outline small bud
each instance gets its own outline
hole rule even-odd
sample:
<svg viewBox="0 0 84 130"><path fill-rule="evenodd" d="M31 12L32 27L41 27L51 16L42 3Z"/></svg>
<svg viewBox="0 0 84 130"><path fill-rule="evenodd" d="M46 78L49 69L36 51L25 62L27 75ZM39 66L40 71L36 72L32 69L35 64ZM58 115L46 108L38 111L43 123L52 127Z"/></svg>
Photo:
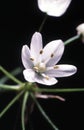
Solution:
<svg viewBox="0 0 84 130"><path fill-rule="evenodd" d="M84 41L84 23L81 24L76 27L77 33L77 34L81 36L82 40L83 43Z"/></svg>

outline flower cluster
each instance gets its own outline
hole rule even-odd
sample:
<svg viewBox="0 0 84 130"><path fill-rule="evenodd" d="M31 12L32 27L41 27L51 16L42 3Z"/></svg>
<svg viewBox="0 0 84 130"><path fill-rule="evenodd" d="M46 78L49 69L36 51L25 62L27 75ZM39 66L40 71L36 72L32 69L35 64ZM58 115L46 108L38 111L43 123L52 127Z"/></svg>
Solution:
<svg viewBox="0 0 84 130"><path fill-rule="evenodd" d="M50 42L43 48L43 44L42 37L41 33L37 32L35 32L32 37L31 41L30 48L26 45L25 44L22 48L22 52L21 56L23 65L24 65L25 69L23 72L24 77L26 81L31 82L36 82L42 84L49 85L53 85L57 83L59 81L55 78L62 77L64 77L74 75L72 74L76 73L77 69L75 66L66 64L62 65L64 64L59 65L57 64L61 58L63 54L64 50L64 43L61 39L55 40L54 40ZM54 16L58 17L59 16L63 15L69 6L71 2L71 0L37 0L38 6L41 11L47 13L47 15Z"/></svg>
<svg viewBox="0 0 84 130"><path fill-rule="evenodd" d="M65 46L65 45L70 43L75 40L76 40L82 36L82 40L84 43L84 23L79 25L76 27L77 35L69 39L64 42L61 39L53 40L45 45L44 47L43 45L43 41L41 33L40 33L41 29L39 29L40 31L38 32L34 32L34 33L31 39L30 46L30 47L27 45L23 45L21 52L21 57L22 63L24 67L23 74L24 78L26 81L26 83L21 81L17 79L14 75L21 73L21 70L17 69L17 72L15 71L14 70L12 74L7 71L1 66L0 67L0 71L1 71L8 77L3 77L0 81L0 91L7 90L7 91L10 90L17 91L18 93L10 103L4 108L0 114L0 119L10 107L23 95L22 108L21 112L22 130L25 130L25 111L27 100L28 99L32 98L32 99L39 109L42 114L45 118L50 124L54 130L58 130L58 129L48 117L36 99L37 98L44 98L42 99L54 98L58 99L62 101L65 101L65 99L57 95L51 95L42 93L45 92L69 92L84 91L84 88L78 89L78 88L73 90L70 88L66 90L67 89L61 89L43 88L38 87L35 83L39 83L44 85L48 85L48 86L56 84L58 82L58 78L63 77L71 76L77 72L77 70L76 66L67 64L58 64L64 52ZM46 16L50 16L59 17L63 15L65 13L69 6L71 2L71 0L37 0L38 7L42 12L46 13ZM8 80L8 79L8 78L15 82L18 85L10 85L4 83ZM44 22L46 17L45 17L40 27L41 28L42 28L45 22ZM32 104L31 100L29 111L29 115L31 113L30 111Z"/></svg>

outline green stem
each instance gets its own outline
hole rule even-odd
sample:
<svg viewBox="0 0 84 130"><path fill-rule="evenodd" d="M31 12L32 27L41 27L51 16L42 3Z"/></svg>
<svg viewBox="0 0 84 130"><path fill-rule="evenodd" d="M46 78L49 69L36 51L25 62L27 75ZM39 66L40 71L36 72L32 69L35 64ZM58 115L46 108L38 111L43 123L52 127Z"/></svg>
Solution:
<svg viewBox="0 0 84 130"><path fill-rule="evenodd" d="M19 85L12 85L0 84L0 91L10 90L14 90L17 91L21 89L23 87Z"/></svg>
<svg viewBox="0 0 84 130"><path fill-rule="evenodd" d="M58 130L58 129L49 118L46 114L45 112L36 99L32 93L31 92L31 96L34 101L36 104L38 108L41 113L45 118L50 125L51 125L54 130Z"/></svg>
<svg viewBox="0 0 84 130"><path fill-rule="evenodd" d="M0 69L5 75L16 83L18 84L22 84L22 82L16 78L10 73L1 66L0 65Z"/></svg>
<svg viewBox="0 0 84 130"><path fill-rule="evenodd" d="M80 35L75 35L77 36L72 37L64 42L65 46L66 45L80 38Z"/></svg>
<svg viewBox="0 0 84 130"><path fill-rule="evenodd" d="M25 130L25 119L24 121L25 117L24 119L25 115L25 110L28 97L29 93L27 92L29 91L25 92L23 100L22 109L21 117L22 125L22 130Z"/></svg>
<svg viewBox="0 0 84 130"><path fill-rule="evenodd" d="M48 88L50 89L44 88L34 88L33 87L34 91L38 92L42 92L51 93L49 92L57 93L55 92L60 93L75 92L83 92L84 90L84 88L65 88L61 89L63 88L57 89L59 88L55 89L52 89Z"/></svg>
<svg viewBox="0 0 84 130"><path fill-rule="evenodd" d="M17 96L13 98L11 102L4 108L0 114L0 118L4 115L11 106L19 99L24 92L24 90L20 92Z"/></svg>
<svg viewBox="0 0 84 130"><path fill-rule="evenodd" d="M19 67L10 72L11 74L15 76L21 73L21 68ZM0 84L2 84L6 82L7 82L8 78L9 77L3 76L0 80Z"/></svg>
<svg viewBox="0 0 84 130"><path fill-rule="evenodd" d="M45 22L47 19L48 15L46 13L45 16L39 28L39 32L41 32L45 23Z"/></svg>

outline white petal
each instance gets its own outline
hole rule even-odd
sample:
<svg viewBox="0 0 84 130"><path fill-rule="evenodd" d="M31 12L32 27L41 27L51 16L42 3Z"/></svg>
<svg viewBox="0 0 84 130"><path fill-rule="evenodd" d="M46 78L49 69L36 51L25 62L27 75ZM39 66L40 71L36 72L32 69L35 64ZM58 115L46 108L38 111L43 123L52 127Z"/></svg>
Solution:
<svg viewBox="0 0 84 130"><path fill-rule="evenodd" d="M71 0L38 0L38 6L40 10L47 13L48 15L53 16L59 17L60 16L64 14L71 2Z"/></svg>
<svg viewBox="0 0 84 130"><path fill-rule="evenodd" d="M45 77L38 75L35 77L35 82L46 85L50 85L48 86L56 84L57 82L58 81L54 78L52 78L46 79Z"/></svg>
<svg viewBox="0 0 84 130"><path fill-rule="evenodd" d="M76 28L78 35L83 35L84 37L84 23L81 24L76 27Z"/></svg>
<svg viewBox="0 0 84 130"><path fill-rule="evenodd" d="M25 69L23 72L24 77L26 81L33 82L35 82L35 72L31 69Z"/></svg>
<svg viewBox="0 0 84 130"><path fill-rule="evenodd" d="M45 46L43 50L43 54L42 57L43 55L42 59L44 63L45 61L47 64L47 66L52 66L56 64L61 58L64 51L64 42L63 44L62 40L55 40L53 41L52 41ZM52 57L52 55L53 55L53 56Z"/></svg>
<svg viewBox="0 0 84 130"><path fill-rule="evenodd" d="M33 64L31 60L30 59L30 51L28 46L26 45L25 44L22 48L21 59L22 57L22 62L25 68L32 68Z"/></svg>
<svg viewBox="0 0 84 130"><path fill-rule="evenodd" d="M38 62L39 58L40 52L42 49L42 37L40 33L39 32L35 32L32 37L31 42L30 48L31 50L31 57L35 58L33 59L37 61L34 62Z"/></svg>
<svg viewBox="0 0 84 130"><path fill-rule="evenodd" d="M77 72L77 68L75 66L71 65L57 65L54 70L54 66L51 70L51 68L47 68L49 69L44 73L51 77L65 77L70 76L76 73Z"/></svg>

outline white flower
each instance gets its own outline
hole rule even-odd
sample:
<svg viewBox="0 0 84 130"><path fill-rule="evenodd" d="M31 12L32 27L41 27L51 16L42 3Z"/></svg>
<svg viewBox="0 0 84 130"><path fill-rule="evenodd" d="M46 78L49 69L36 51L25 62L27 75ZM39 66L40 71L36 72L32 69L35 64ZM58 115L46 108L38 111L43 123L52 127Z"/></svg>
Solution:
<svg viewBox="0 0 84 130"><path fill-rule="evenodd" d="M84 43L84 23L81 24L76 27L77 33L77 34L82 36L82 40Z"/></svg>
<svg viewBox="0 0 84 130"><path fill-rule="evenodd" d="M55 16L58 17L64 14L71 2L71 0L37 0L39 9L43 12L44 12L51 16Z"/></svg>
<svg viewBox="0 0 84 130"><path fill-rule="evenodd" d="M42 39L42 37L40 33L39 32L35 32L33 36L32 37L30 46L30 50L29 47L26 45L25 44L22 48L22 62L25 68L25 71L24 69L23 73L25 80L29 81L30 82L36 82L42 84L48 85L52 85L56 83L57 83L57 79L54 78L57 77L64 77L68 76L73 75L76 71L77 70L75 66L71 65L56 65L57 63L61 58L64 51L64 42L63 44L62 40L54 40L50 42L43 48Z"/></svg>

